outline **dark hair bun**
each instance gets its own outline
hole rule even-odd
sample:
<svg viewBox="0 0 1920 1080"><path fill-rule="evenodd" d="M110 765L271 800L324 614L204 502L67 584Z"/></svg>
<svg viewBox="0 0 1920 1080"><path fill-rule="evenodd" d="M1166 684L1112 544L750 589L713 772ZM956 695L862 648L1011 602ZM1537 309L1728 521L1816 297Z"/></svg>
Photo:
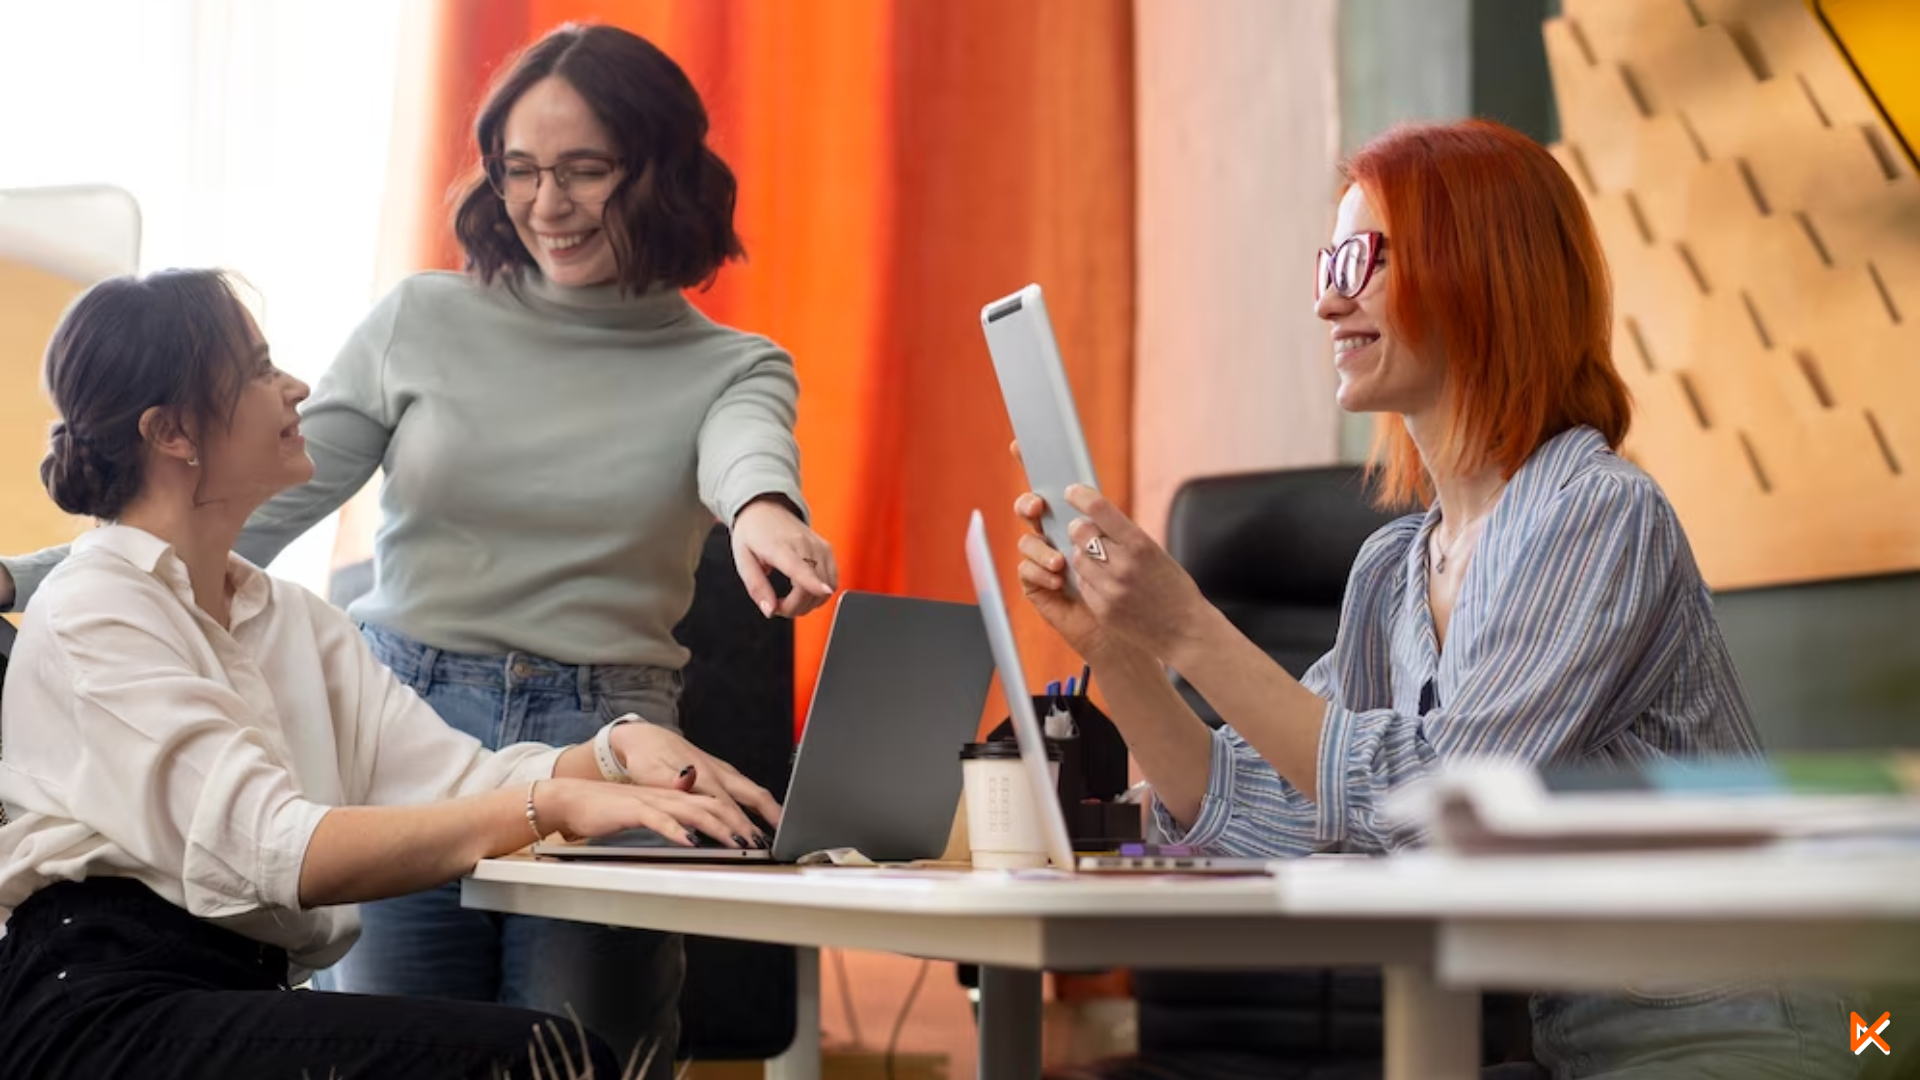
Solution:
<svg viewBox="0 0 1920 1080"><path fill-rule="evenodd" d="M113 522L143 490L148 449L142 423L149 409L165 409L167 422L182 432L215 430L229 424L237 397L242 363L254 353L253 325L231 282L218 271L186 269L110 278L93 285L74 302L54 331L46 352L45 383L60 420L49 429L49 452L41 465L41 481L56 505L70 513Z"/></svg>
<svg viewBox="0 0 1920 1080"><path fill-rule="evenodd" d="M116 518L137 492L142 470L114 460L115 455L103 452L104 448L63 422L55 422L50 429L48 454L41 464L40 475L44 486L57 505L67 513L109 520Z"/></svg>

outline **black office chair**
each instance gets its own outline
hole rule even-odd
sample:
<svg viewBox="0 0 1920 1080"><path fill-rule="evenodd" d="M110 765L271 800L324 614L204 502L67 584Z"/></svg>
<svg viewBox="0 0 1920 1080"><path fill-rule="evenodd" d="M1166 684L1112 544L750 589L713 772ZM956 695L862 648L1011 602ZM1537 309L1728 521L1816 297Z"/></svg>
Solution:
<svg viewBox="0 0 1920 1080"><path fill-rule="evenodd" d="M1362 543L1395 516L1370 506L1364 470L1352 465L1195 478L1176 491L1169 513L1168 550L1230 621L1297 678L1333 646L1348 575ZM1206 721L1218 725L1218 715L1182 680L1181 689Z"/></svg>
<svg viewBox="0 0 1920 1080"><path fill-rule="evenodd" d="M716 525L703 549L692 607L674 634L691 651L681 706L682 729L693 743L729 762L784 803L794 751L794 631L790 620L765 618L748 595L734 564L728 530ZM681 1000L682 1029L679 1058L720 1061L764 1060L780 1055L795 1041L797 1008L797 961L792 947L694 936L686 938L687 972Z"/></svg>
<svg viewBox="0 0 1920 1080"><path fill-rule="evenodd" d="M786 619L765 619L747 594L735 568L727 529L716 525L707 539L697 571L693 605L674 634L691 652L681 704L682 730L693 743L729 762L784 802L793 754L793 624ZM796 1039L797 961L792 947L691 936L686 938L687 973L682 992L680 1058L719 1061L765 1060L783 1054ZM329 601L343 607L372 587L373 567L370 560L336 570L329 584Z"/></svg>

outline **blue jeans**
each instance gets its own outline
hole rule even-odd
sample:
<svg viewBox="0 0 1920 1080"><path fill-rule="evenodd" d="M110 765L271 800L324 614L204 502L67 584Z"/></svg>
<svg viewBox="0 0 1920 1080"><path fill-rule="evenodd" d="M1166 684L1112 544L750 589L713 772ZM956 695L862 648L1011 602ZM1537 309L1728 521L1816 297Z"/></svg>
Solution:
<svg viewBox="0 0 1920 1080"><path fill-rule="evenodd" d="M570 1011L611 1047L624 1065L636 1045L660 1043L649 1078L670 1078L679 1031L678 1005L685 961L680 935L464 909L457 883L413 895L361 905L362 937L345 959L313 980L319 989L492 1002L567 1016ZM628 711L677 730L681 680L676 670L634 666L575 667L520 653L481 655L446 652L370 624L362 630L374 654L452 725L492 748L528 740L564 746L591 739L603 723Z"/></svg>

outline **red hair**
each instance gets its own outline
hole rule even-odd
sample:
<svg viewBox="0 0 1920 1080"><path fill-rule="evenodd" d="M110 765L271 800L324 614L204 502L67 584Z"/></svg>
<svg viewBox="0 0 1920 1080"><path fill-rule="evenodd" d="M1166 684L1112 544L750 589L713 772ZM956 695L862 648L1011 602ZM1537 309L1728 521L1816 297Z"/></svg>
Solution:
<svg viewBox="0 0 1920 1080"><path fill-rule="evenodd" d="M1427 358L1446 364L1451 418L1434 465L1468 471L1495 465L1509 479L1544 441L1576 425L1594 426L1616 449L1628 431L1630 395L1612 363L1610 282L1603 254L1581 195L1555 157L1527 136L1487 120L1456 123L1397 127L1363 146L1344 167L1350 185L1359 185L1383 225L1391 254L1387 318L1394 332ZM1371 464L1382 505L1430 501L1433 483L1402 417L1385 413L1377 423Z"/></svg>

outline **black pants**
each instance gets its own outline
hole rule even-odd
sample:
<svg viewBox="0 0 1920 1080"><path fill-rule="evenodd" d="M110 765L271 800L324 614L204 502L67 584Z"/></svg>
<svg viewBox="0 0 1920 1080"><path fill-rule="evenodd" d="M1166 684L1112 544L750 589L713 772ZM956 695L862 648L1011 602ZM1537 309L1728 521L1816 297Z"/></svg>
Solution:
<svg viewBox="0 0 1920 1080"><path fill-rule="evenodd" d="M538 1053L531 1043L536 1025L555 1024L576 1068L546 1068L543 1075L618 1077L619 1065L597 1037L584 1036L593 1072L583 1071L582 1035L570 1023L536 1012L487 1004L287 990L287 954L193 917L132 880L104 878L54 884L32 895L14 911L0 943L0 1070L10 1080L97 1080L102 1077L159 1080L344 1080L455 1078L530 1080Z"/></svg>

